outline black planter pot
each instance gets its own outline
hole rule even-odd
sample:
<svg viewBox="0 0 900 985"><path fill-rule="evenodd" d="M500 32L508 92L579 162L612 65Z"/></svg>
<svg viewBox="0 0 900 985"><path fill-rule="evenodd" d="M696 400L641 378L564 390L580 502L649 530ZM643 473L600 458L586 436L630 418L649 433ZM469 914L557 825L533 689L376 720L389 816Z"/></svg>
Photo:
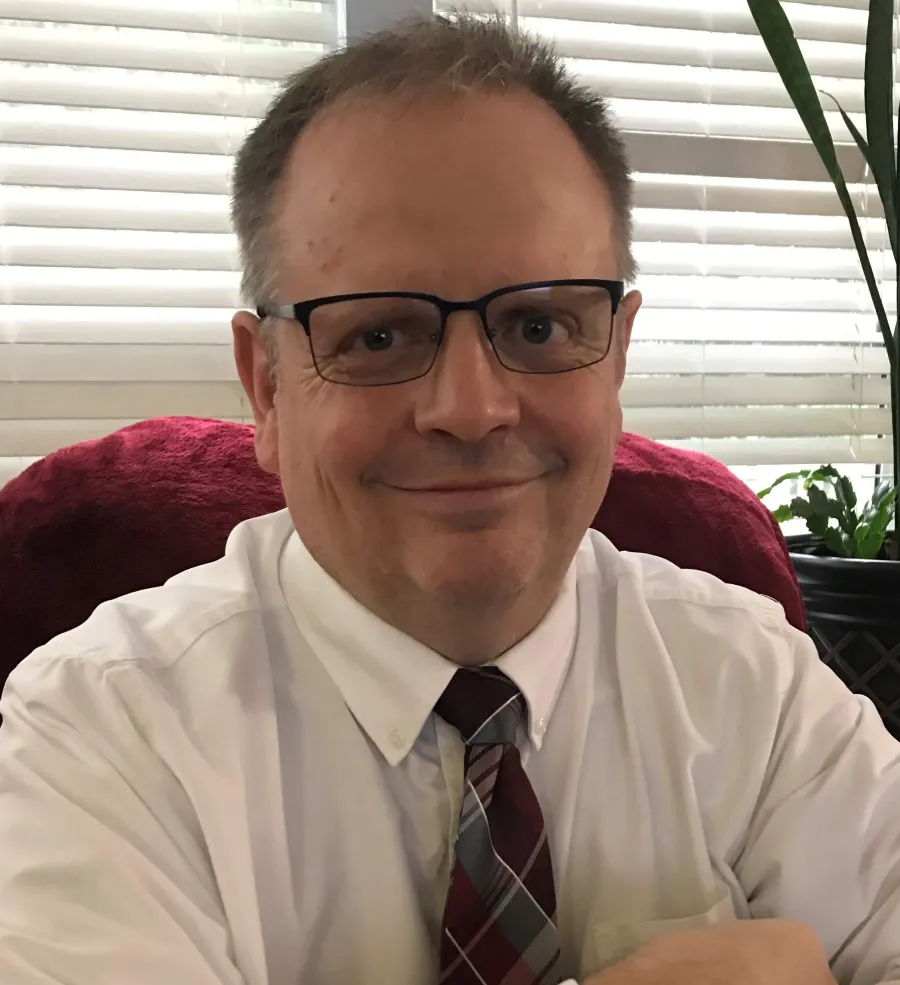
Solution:
<svg viewBox="0 0 900 985"><path fill-rule="evenodd" d="M872 700L893 735L900 740L900 561L846 559L817 555L811 538L804 536L786 538L805 602L809 632L821 657L854 692L864 694Z"/></svg>

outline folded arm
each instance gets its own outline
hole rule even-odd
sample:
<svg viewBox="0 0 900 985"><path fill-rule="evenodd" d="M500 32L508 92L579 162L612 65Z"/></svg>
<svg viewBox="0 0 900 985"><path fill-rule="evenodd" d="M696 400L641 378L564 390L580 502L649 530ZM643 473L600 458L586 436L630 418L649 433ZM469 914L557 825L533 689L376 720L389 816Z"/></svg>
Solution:
<svg viewBox="0 0 900 985"><path fill-rule="evenodd" d="M816 936L807 927L780 920L731 922L711 929L680 932L665 935L652 941L632 957L589 980L585 985L835 985L827 961Z"/></svg>

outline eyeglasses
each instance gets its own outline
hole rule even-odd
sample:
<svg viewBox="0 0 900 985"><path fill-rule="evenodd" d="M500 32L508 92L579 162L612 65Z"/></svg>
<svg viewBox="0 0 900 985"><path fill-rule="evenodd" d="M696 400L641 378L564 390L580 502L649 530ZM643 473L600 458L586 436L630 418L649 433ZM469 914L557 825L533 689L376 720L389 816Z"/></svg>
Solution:
<svg viewBox="0 0 900 985"><path fill-rule="evenodd" d="M425 376L435 363L451 313L474 310L479 316L486 336L501 365L513 372L528 374L558 374L586 367L602 361L610 351L615 315L624 294L624 282L592 279L574 279L524 283L496 290L477 299L465 302L449 301L436 295L402 292L376 292L323 297L294 304L256 309L260 318L275 316L298 321L306 331L316 371L326 381L353 386L379 386L403 383Z"/></svg>

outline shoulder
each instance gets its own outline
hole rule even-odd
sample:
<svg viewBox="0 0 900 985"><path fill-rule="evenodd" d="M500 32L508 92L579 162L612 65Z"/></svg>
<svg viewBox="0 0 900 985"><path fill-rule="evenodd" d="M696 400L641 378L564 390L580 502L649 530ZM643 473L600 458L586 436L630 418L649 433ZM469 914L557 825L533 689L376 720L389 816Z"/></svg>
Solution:
<svg viewBox="0 0 900 985"><path fill-rule="evenodd" d="M579 589L586 580L591 595L605 596L603 612L615 614L617 635L611 656L618 668L620 683L635 674L656 675L661 688L704 717L715 709L710 704L715 698L719 712L730 713L725 706L761 699L776 715L780 699L795 673L819 662L810 639L790 625L780 604L768 597L725 582L707 572L679 568L664 559L644 554L620 552L603 536L592 530L579 551ZM823 667L813 667L814 672L830 673Z"/></svg>
<svg viewBox="0 0 900 985"><path fill-rule="evenodd" d="M647 607L658 611L682 609L687 612L705 609L725 617L742 614L778 629L786 625L783 607L772 598L726 582L704 571L681 568L666 559L648 554L619 551L607 538L595 530L590 530L582 543L579 554L579 577L584 573L596 579L597 587L602 591L614 590L634 599L640 598Z"/></svg>
<svg viewBox="0 0 900 985"><path fill-rule="evenodd" d="M286 510L241 523L230 535L224 556L215 562L185 571L159 586L103 603L83 624L57 637L32 653L10 674L2 703L7 705L12 695L53 694L62 700L70 689L73 695L92 681L94 686L108 678L134 677L163 680L186 663L200 665L215 662L218 673L243 651L247 634L257 634L267 612L283 608L277 570L281 551L293 528Z"/></svg>
<svg viewBox="0 0 900 985"><path fill-rule="evenodd" d="M741 830L778 757L778 750L788 734L814 744L852 729L860 713L859 702L819 659L811 639L789 624L777 602L699 571L681 570L667 561L646 555L619 553L605 538L594 536L580 548L581 569L600 587L579 598L580 625L584 625L581 608L593 596L598 609L597 651L591 657L598 663L604 692L613 697L622 728L634 735L645 763L688 769L696 795L717 818L724 790L740 815L732 830ZM784 781L790 784L792 775L788 769Z"/></svg>

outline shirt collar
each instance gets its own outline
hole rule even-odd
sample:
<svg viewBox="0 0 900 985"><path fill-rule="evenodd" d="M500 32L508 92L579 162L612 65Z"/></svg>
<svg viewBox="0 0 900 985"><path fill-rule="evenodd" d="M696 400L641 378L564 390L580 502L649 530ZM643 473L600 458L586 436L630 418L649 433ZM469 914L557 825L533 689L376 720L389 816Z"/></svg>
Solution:
<svg viewBox="0 0 900 985"><path fill-rule="evenodd" d="M519 643L500 656L494 663L518 686L526 701L529 713L529 736L535 747L540 749L570 664L577 637L578 616L576 564L574 560L567 573L560 591L546 615L534 630Z"/></svg>
<svg viewBox="0 0 900 985"><path fill-rule="evenodd" d="M341 692L351 713L392 767L399 764L411 750L431 712L458 666L377 617L356 600L315 561L295 531L288 540L281 558L280 578L286 603L294 621ZM530 635L494 662L523 692L529 711L529 735L536 748L540 747L574 650L577 627L576 571L573 561L561 591L545 617Z"/></svg>

